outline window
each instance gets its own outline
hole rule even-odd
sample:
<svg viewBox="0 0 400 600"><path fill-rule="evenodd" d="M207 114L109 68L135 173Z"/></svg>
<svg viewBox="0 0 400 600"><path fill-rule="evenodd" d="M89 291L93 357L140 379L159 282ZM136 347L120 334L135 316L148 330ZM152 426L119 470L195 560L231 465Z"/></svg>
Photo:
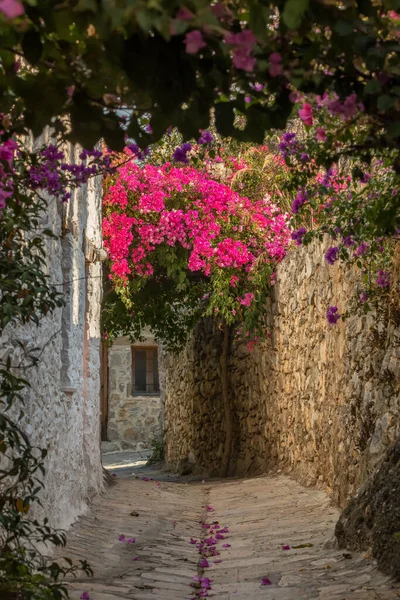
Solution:
<svg viewBox="0 0 400 600"><path fill-rule="evenodd" d="M133 395L140 395L144 394L155 395L159 394L158 354L157 347L132 347L132 383Z"/></svg>

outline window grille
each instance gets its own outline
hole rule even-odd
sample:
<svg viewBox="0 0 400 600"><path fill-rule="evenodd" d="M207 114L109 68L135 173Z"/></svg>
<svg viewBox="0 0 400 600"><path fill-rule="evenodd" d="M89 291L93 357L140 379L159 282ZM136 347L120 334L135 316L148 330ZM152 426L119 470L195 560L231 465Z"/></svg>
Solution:
<svg viewBox="0 0 400 600"><path fill-rule="evenodd" d="M159 395L159 388L158 357L158 351L156 347L132 347L132 385L133 395L141 395L145 394L152 395Z"/></svg>

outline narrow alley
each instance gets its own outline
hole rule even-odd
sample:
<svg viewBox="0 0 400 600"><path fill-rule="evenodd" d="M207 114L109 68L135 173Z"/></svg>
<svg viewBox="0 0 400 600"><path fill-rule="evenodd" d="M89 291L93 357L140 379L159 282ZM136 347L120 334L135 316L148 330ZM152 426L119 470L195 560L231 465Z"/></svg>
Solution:
<svg viewBox="0 0 400 600"><path fill-rule="evenodd" d="M363 556L337 549L332 541L335 524L339 514L323 492L303 487L286 476L273 476L242 480L180 482L158 481L149 477L135 478L131 475L123 477L118 475L104 494L95 498L89 513L79 519L68 534L67 555L75 559L87 559L94 570L93 578L82 577L70 583L72 600L83 598L94 600L182 600L208 597L220 600L309 600L392 600L400 598L400 586L378 571L374 563L367 555Z"/></svg>

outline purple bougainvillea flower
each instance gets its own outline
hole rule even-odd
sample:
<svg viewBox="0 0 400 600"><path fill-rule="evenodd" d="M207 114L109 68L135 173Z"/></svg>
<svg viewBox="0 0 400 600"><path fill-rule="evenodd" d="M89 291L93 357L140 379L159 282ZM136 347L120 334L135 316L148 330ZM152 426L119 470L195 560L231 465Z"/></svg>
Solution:
<svg viewBox="0 0 400 600"><path fill-rule="evenodd" d="M282 550L285 550L286 551L291 549L289 545L284 545L283 547L282 545Z"/></svg>
<svg viewBox="0 0 400 600"><path fill-rule="evenodd" d="M212 142L214 138L213 137L211 133L207 130L203 130L201 136L198 141L199 144L208 144Z"/></svg>
<svg viewBox="0 0 400 600"><path fill-rule="evenodd" d="M90 597L89 592L85 591L85 593L84 591L80 597L80 600L90 600Z"/></svg>
<svg viewBox="0 0 400 600"><path fill-rule="evenodd" d="M214 509L211 505L207 505L206 508L207 511L210 512L214 512Z"/></svg>
<svg viewBox="0 0 400 600"><path fill-rule="evenodd" d="M208 597L208 591L205 589L201 589L198 594L199 597Z"/></svg>
<svg viewBox="0 0 400 600"><path fill-rule="evenodd" d="M112 473L112 477L116 478L118 476L114 473Z"/></svg>
<svg viewBox="0 0 400 600"><path fill-rule="evenodd" d="M202 568L208 568L209 566L209 564L206 558L202 557L199 562L199 566Z"/></svg>
<svg viewBox="0 0 400 600"><path fill-rule="evenodd" d="M132 561L139 561L140 559L140 557L138 556L134 556L136 557L132 558Z"/></svg>
<svg viewBox="0 0 400 600"><path fill-rule="evenodd" d="M201 30L192 30L186 34L185 38L186 52L190 54L195 54L202 48L206 46Z"/></svg>
<svg viewBox="0 0 400 600"><path fill-rule="evenodd" d="M197 544L197 539L191 538L190 539L190 544L194 545Z"/></svg>
<svg viewBox="0 0 400 600"><path fill-rule="evenodd" d="M222 545L223 548L228 548L232 546L228 543Z"/></svg>
<svg viewBox="0 0 400 600"><path fill-rule="evenodd" d="M338 311L338 307L336 306L330 306L327 311L326 316L326 318L329 324L336 324L341 317L340 313ZM284 546L284 549L291 549L289 548L285 548Z"/></svg>
<svg viewBox="0 0 400 600"><path fill-rule="evenodd" d="M385 288L390 286L390 274L388 271L380 270L378 272L378 276L376 280L376 284L381 287Z"/></svg>
<svg viewBox="0 0 400 600"><path fill-rule="evenodd" d="M216 524L212 526L211 529L216 530L221 528L219 524Z"/></svg>
<svg viewBox="0 0 400 600"><path fill-rule="evenodd" d="M261 581L261 585L263 586L268 585L272 585L272 583L268 577L263 577Z"/></svg>
<svg viewBox="0 0 400 600"><path fill-rule="evenodd" d="M135 543L135 538L129 538L127 541L128 544Z"/></svg>
<svg viewBox="0 0 400 600"><path fill-rule="evenodd" d="M216 532L216 536L215 536L217 540L221 540L225 539L225 536L222 534L218 532L217 534Z"/></svg>
<svg viewBox="0 0 400 600"><path fill-rule="evenodd" d="M229 529L228 527L224 527L224 528L220 530L220 533L229 533Z"/></svg>
<svg viewBox="0 0 400 600"><path fill-rule="evenodd" d="M302 227L295 231L291 234L291 238L295 241L296 245L301 245L304 236L307 232L306 228L304 227Z"/></svg>
<svg viewBox="0 0 400 600"><path fill-rule="evenodd" d="M120 542L124 542L126 538L125 539L125 535L121 534L118 539L119 539Z"/></svg>
<svg viewBox="0 0 400 600"><path fill-rule="evenodd" d="M210 524L206 523L202 523L201 527L204 529L207 529L211 528Z"/></svg>
<svg viewBox="0 0 400 600"><path fill-rule="evenodd" d="M332 265L338 260L339 250L337 247L329 247L325 254L325 259L328 264Z"/></svg>

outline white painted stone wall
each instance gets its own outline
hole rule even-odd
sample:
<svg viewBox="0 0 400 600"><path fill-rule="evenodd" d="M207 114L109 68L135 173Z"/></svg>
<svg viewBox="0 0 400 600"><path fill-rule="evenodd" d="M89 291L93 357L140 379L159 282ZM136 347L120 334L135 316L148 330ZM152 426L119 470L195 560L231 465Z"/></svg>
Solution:
<svg viewBox="0 0 400 600"><path fill-rule="evenodd" d="M57 201L49 201L47 213L43 215L42 226L53 230L58 239L48 240L48 271L54 284L62 288L68 300L66 305L41 320L39 327L31 325L18 328L8 328L0 341L0 358L9 355L13 356L13 364L18 364L22 355L16 343L21 340L27 349L35 347L42 348L41 360L37 368L26 370L25 375L32 385L25 395L25 429L32 444L49 449L46 461L45 490L42 495L43 511L53 526L67 528L77 516L85 511L91 496L102 489L103 481L100 452L100 315L102 288L102 270L100 262L85 263L85 239L90 239L97 248L102 246L101 227L101 180L96 178L74 193L69 203L61 206ZM69 147L70 161L78 158L79 150ZM42 511L36 507L36 515Z"/></svg>
<svg viewBox="0 0 400 600"><path fill-rule="evenodd" d="M102 448L104 452L109 452L121 450L127 450L138 451L151 448L152 439L159 439L161 435L161 402L159 394L138 396L132 394L132 345L129 339L121 336L109 349L108 358L109 369L108 386L108 408L107 441L103 441ZM135 342L135 347L154 345L154 338L148 333L145 342Z"/></svg>

